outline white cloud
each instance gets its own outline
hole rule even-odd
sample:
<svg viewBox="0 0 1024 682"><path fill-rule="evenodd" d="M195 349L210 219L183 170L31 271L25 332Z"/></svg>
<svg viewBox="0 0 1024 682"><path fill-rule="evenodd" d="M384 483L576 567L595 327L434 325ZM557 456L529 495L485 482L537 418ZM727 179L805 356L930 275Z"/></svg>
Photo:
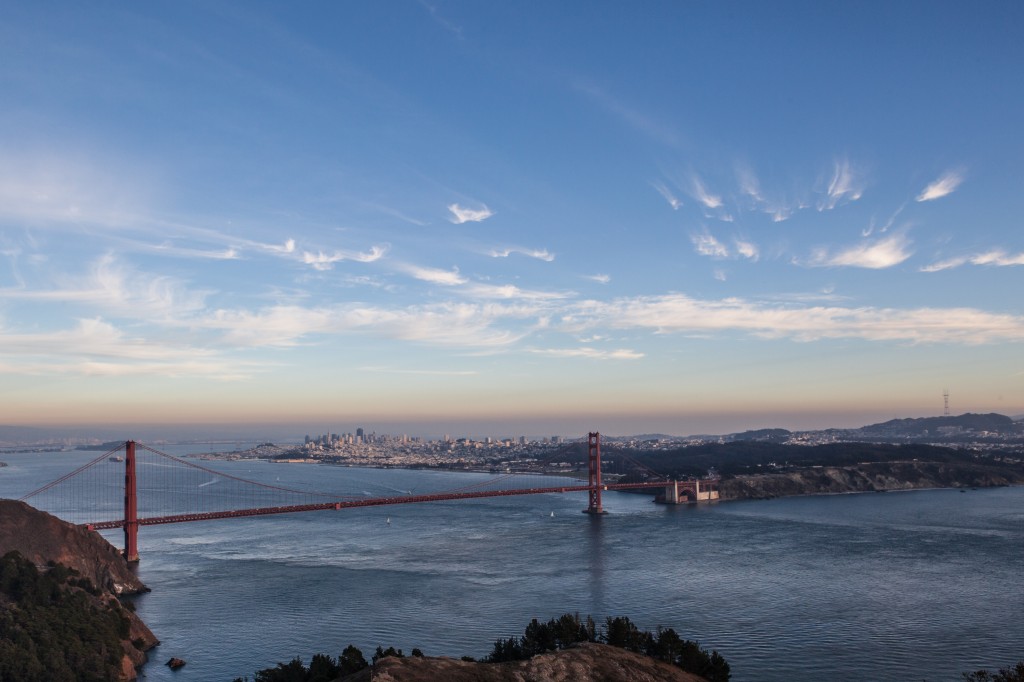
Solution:
<svg viewBox="0 0 1024 682"><path fill-rule="evenodd" d="M357 262L366 263L377 261L387 253L389 247L374 245L369 252L362 252L342 250L337 250L331 253L320 251L316 253L308 252L303 252L302 261L317 270L323 271L330 270L334 263L348 260Z"/></svg>
<svg viewBox="0 0 1024 682"><path fill-rule="evenodd" d="M549 262L555 261L555 255L544 249L529 249L521 247L508 247L501 249L493 249L488 253L491 257L500 258L505 258L514 253Z"/></svg>
<svg viewBox="0 0 1024 682"><path fill-rule="evenodd" d="M741 332L768 339L788 338L799 341L851 338L892 342L980 344L989 343L1019 343L1024 340L1024 316L997 314L970 308L922 308L900 309L889 308L787 305L776 303L760 303L737 298L717 300L699 300L678 293L659 296L623 298L608 302L592 301L581 302L561 318L564 329L574 334L593 329L649 329L659 333L702 334L728 332Z"/></svg>
<svg viewBox="0 0 1024 682"><path fill-rule="evenodd" d="M430 376L474 376L479 375L479 372L474 370L435 370L413 369L402 369L389 367L367 366L365 367L358 367L359 371L376 373L397 374L423 375Z"/></svg>
<svg viewBox="0 0 1024 682"><path fill-rule="evenodd" d="M673 210L678 210L684 203L676 197L665 185L659 182L654 182L652 185L670 205Z"/></svg>
<svg viewBox="0 0 1024 682"><path fill-rule="evenodd" d="M73 303L79 306L90 305L105 313L136 320L167 322L186 317L204 307L205 299L209 292L188 290L184 282L168 276L157 276L135 270L118 261L113 255L107 254L97 259L86 276L64 276L58 287L47 289L9 288L0 290L0 297L8 299L60 303Z"/></svg>
<svg viewBox="0 0 1024 682"><path fill-rule="evenodd" d="M405 265L401 269L416 279L446 286L452 286L466 283L468 280L460 275L457 267L451 270L447 270L411 265Z"/></svg>
<svg viewBox="0 0 1024 682"><path fill-rule="evenodd" d="M18 334L0 330L0 374L57 375L177 377L194 376L225 380L239 379L251 374L256 365L238 361L210 349L169 343L163 338L128 337L114 325L99 318L79 319L72 329L24 334Z"/></svg>
<svg viewBox="0 0 1024 682"><path fill-rule="evenodd" d="M267 251L272 253L285 254L292 254L296 249L296 242L294 239L288 238L283 245L267 244L258 244L258 246Z"/></svg>
<svg viewBox="0 0 1024 682"><path fill-rule="evenodd" d="M500 349L515 343L530 333L535 326L541 325L545 306L529 303L508 303L447 302L437 304L396 308L358 304L309 307L294 305L278 305L256 310L218 310L193 323L193 327L221 332L225 343L241 347L291 347L310 342L319 337L353 334L364 334L380 338L475 350Z"/></svg>
<svg viewBox="0 0 1024 682"><path fill-rule="evenodd" d="M724 270L716 269L713 274L714 279L718 281L723 281L721 282L727 281L727 275Z"/></svg>
<svg viewBox="0 0 1024 682"><path fill-rule="evenodd" d="M458 224L469 222L480 222L494 215L494 213L485 205L478 209L464 208L457 203L453 203L447 207L453 215L451 222Z"/></svg>
<svg viewBox="0 0 1024 682"><path fill-rule="evenodd" d="M755 261L759 259L760 253L757 245L749 241L739 239L735 239L734 242L738 254L743 257Z"/></svg>
<svg viewBox="0 0 1024 682"><path fill-rule="evenodd" d="M582 357L583 358L604 360L615 359L619 360L624 359L639 359L644 357L644 353L639 352L627 349L605 350L596 349L591 347L581 347L572 349L531 349L529 352L536 354L562 358Z"/></svg>
<svg viewBox="0 0 1024 682"><path fill-rule="evenodd" d="M847 159L835 161L831 178L826 191L826 197L819 203L818 210L831 210L841 203L858 200L862 197L865 185L864 181L860 174L855 170Z"/></svg>
<svg viewBox="0 0 1024 682"><path fill-rule="evenodd" d="M956 257L920 268L925 272L935 272L958 267L968 264L983 266L995 266L1000 267L1024 265L1024 252L1013 255L997 249L988 252L967 256Z"/></svg>
<svg viewBox="0 0 1024 682"><path fill-rule="evenodd" d="M572 293L538 291L534 290L525 290L513 285L497 285L477 283L465 287L460 291L471 298L492 299L501 299L544 300L556 300L568 298Z"/></svg>
<svg viewBox="0 0 1024 682"><path fill-rule="evenodd" d="M751 198L759 204L764 201L759 182L752 169L745 165L737 166L737 174L741 192Z"/></svg>
<svg viewBox="0 0 1024 682"><path fill-rule="evenodd" d="M710 209L722 208L723 204L722 198L709 192L701 179L695 174L691 178L693 197L706 207Z"/></svg>
<svg viewBox="0 0 1024 682"><path fill-rule="evenodd" d="M606 274L596 274L584 276L584 278L603 284L607 284L611 281L611 277Z"/></svg>
<svg viewBox="0 0 1024 682"><path fill-rule="evenodd" d="M881 269L895 266L907 260L913 253L909 249L910 242L903 234L894 234L887 237L873 241L865 241L859 245L853 246L834 254L830 254L827 250L818 250L812 256L808 264L814 266L824 267L833 266L845 266L875 269Z"/></svg>
<svg viewBox="0 0 1024 682"><path fill-rule="evenodd" d="M701 233L696 233L691 235L691 240L694 245L697 252L701 255L719 258L725 258L729 256L729 252L727 248L706 230Z"/></svg>
<svg viewBox="0 0 1024 682"><path fill-rule="evenodd" d="M239 253L235 248L231 247L221 250L209 250L181 247L175 246L169 243L165 243L158 245L154 245L150 250L158 254L186 258L192 258L216 260L237 260L241 257Z"/></svg>
<svg viewBox="0 0 1024 682"><path fill-rule="evenodd" d="M952 193L964 181L964 173L959 170L950 170L928 185L922 191L915 199L919 202L929 201L944 197Z"/></svg>

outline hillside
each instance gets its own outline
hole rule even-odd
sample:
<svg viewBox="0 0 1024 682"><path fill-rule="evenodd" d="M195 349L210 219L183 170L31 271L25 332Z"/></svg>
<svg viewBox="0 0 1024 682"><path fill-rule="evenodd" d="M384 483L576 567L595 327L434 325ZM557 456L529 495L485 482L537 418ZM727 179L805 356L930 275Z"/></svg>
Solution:
<svg viewBox="0 0 1024 682"><path fill-rule="evenodd" d="M80 657L71 656L70 670L77 670L78 677L65 677L59 660L75 651L98 654L97 635L112 627L119 644L111 674L99 679L135 680L135 669L146 661L145 651L159 643L154 635L130 608L123 606L117 597L147 591L146 586L134 576L117 550L98 534L65 522L16 500L0 500L0 555L4 560L3 589L0 594L0 644L15 647L4 658L9 665L12 653L19 655L20 675L0 675L0 679L24 679L29 672L36 671L29 679L92 679L81 670ZM46 665L57 666L47 674ZM104 657L113 655L104 648Z"/></svg>
<svg viewBox="0 0 1024 682"><path fill-rule="evenodd" d="M415 682L434 682L440 679L449 682L700 682L705 679L664 662L620 648L598 643L583 643L576 647L535 656L529 660L500 663L470 662L446 658L408 657L404 658L390 657L382 659L373 667L343 678L344 682Z"/></svg>
<svg viewBox="0 0 1024 682"><path fill-rule="evenodd" d="M907 461L864 463L845 467L825 466L798 469L790 471L739 475L723 479L720 483L720 492L722 500L761 499L797 495L890 491L935 488L972 488L1024 484L1024 473L981 464Z"/></svg>

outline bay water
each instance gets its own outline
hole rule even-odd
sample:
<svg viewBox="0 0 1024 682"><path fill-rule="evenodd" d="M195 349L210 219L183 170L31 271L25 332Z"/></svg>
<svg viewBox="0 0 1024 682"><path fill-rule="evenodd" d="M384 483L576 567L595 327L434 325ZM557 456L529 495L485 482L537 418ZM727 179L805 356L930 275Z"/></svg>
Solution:
<svg viewBox="0 0 1024 682"><path fill-rule="evenodd" d="M336 655L352 643L369 658L376 647L421 648L427 655L484 657L496 639L520 634L531 618L546 620L569 611L596 617L627 615L642 628L669 627L726 657L737 680L959 680L961 671L1007 666L1024 658L1024 487L805 497L678 507L654 505L649 496L606 492L604 517L585 516L586 494L522 496L317 512L141 528L139 576L153 591L135 599L138 613L161 641L142 672L147 680L230 680L299 656L307 663L314 652ZM368 496L460 488L489 477L484 474L218 460L207 465L232 475L286 486ZM96 454L2 454L10 466L0 469L0 497L18 497ZM189 662L175 673L163 665L173 655ZM120 546L120 532L110 532L107 537Z"/></svg>

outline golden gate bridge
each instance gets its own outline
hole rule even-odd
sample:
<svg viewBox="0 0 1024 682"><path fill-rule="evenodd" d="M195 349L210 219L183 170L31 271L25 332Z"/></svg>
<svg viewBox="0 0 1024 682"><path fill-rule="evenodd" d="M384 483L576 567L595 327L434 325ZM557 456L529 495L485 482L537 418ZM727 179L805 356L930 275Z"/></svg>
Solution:
<svg viewBox="0 0 1024 682"><path fill-rule="evenodd" d="M450 490L417 494L412 491L393 491L401 494L373 496L338 495L249 480L165 453L133 440L106 452L65 475L19 498L91 530L123 529L125 559L131 562L139 561L138 532L141 526L328 510L510 496L586 492L589 500L584 513L595 515L605 514L601 496L604 491L656 489L664 491L661 501L674 504L718 499L717 478L671 481L636 462L652 479L628 483L602 481L600 433L588 433L588 480L564 477L545 476L539 485L536 476L527 476L527 483L512 480L518 475L512 473ZM124 463L123 483L119 469L108 465ZM213 485L228 481L231 486Z"/></svg>

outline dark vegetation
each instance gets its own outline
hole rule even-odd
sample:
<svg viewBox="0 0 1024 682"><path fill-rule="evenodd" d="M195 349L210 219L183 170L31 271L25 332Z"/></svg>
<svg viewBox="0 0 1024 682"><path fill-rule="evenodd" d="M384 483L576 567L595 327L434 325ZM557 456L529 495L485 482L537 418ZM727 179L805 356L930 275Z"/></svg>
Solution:
<svg viewBox="0 0 1024 682"><path fill-rule="evenodd" d="M730 679L729 664L715 651L709 653L696 642L680 638L674 630L660 628L654 633L641 630L626 617L607 618L604 630L600 632L591 616L582 621L578 614L567 614L543 623L534 618L526 627L522 636L495 640L492 652L483 662L490 663L525 660L539 654L570 648L582 642L598 642L655 658L673 664L684 670L704 677L713 682L724 682ZM322 654L314 654L308 669L299 658L255 673L254 682L328 682L359 671L369 666L359 649L350 644L338 659ZM372 658L373 664L386 657L403 657L402 649L378 647ZM413 648L411 656L424 656L420 650ZM248 678L236 678L233 682L246 682ZM474 661L472 657L462 657L463 661Z"/></svg>
<svg viewBox="0 0 1024 682"><path fill-rule="evenodd" d="M124 653L122 641L129 636L129 622L116 603L106 603L100 597L100 593L87 578L80 578L77 571L55 563L42 571L15 550L0 557L0 680L17 680L23 682L105 681L121 678Z"/></svg>
<svg viewBox="0 0 1024 682"><path fill-rule="evenodd" d="M603 632L599 632L590 616L583 620L576 614L566 614L545 623L533 619L526 627L523 636L496 640L487 662L523 660L542 653L569 648L580 642L600 642L652 657L673 664L684 670L704 677L713 682L724 682L730 679L730 666L716 650L709 653L696 642L680 638L673 629L659 629L654 633L640 629L626 617L607 617Z"/></svg>
<svg viewBox="0 0 1024 682"><path fill-rule="evenodd" d="M1019 661L1015 666L1008 668L1003 668L994 673L986 670L980 670L969 673L963 673L962 677L967 682L1024 682L1024 661Z"/></svg>
<svg viewBox="0 0 1024 682"><path fill-rule="evenodd" d="M921 444L836 443L813 446L788 445L762 441L736 441L725 443L711 443L655 452L626 450L611 446L602 448L603 469L608 473L618 473L635 476L637 471L636 462L673 477L702 477L713 467L724 477L771 471L781 471L820 466L852 466L867 462L878 463L895 463L915 460L948 464L976 465L981 464L998 469L1021 471L1020 465L1000 461L994 457L980 457L972 451Z"/></svg>

